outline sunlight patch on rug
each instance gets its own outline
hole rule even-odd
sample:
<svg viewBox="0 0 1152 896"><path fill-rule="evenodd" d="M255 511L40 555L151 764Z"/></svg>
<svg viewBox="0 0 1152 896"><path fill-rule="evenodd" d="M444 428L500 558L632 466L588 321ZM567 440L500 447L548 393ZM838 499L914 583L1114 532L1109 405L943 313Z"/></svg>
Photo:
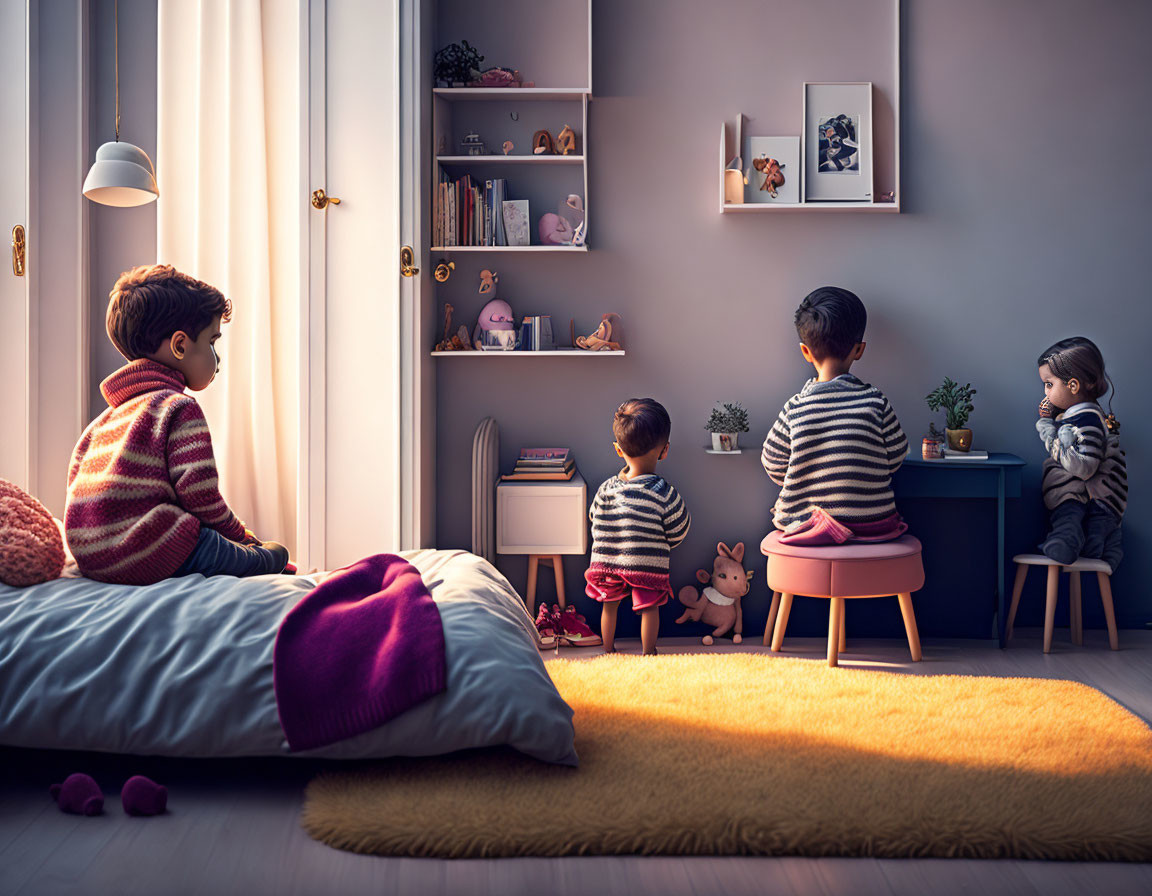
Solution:
<svg viewBox="0 0 1152 896"><path fill-rule="evenodd" d="M753 654L648 656L611 655L589 660L551 660L546 664L562 696L574 708L579 769L555 767L503 750L385 761L355 770L325 772L308 786L302 822L309 835L336 848L385 855L456 857L599 854L694 854L926 856L1152 860L1152 732L1144 722L1100 692L1081 683L1042 679L910 675L830 667L818 662Z"/></svg>

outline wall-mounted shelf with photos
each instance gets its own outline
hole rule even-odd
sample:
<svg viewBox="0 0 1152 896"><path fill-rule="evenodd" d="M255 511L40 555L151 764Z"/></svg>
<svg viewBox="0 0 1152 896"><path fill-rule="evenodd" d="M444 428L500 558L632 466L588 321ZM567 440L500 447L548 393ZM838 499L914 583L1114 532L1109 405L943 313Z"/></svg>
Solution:
<svg viewBox="0 0 1152 896"><path fill-rule="evenodd" d="M739 114L733 124L722 123L719 147L718 200L720 213L873 212L898 213L901 211L900 167L901 101L900 101L902 0L871 0L878 17L869 24L880 41L859 39L840 53L815 53L825 34L791 34L792 40L804 45L811 41L815 55L829 73L829 81L789 81L786 71L767 71L774 85L771 108L754 110L755 117ZM870 81L831 80L849 73L869 75ZM791 136L760 136L764 131Z"/></svg>

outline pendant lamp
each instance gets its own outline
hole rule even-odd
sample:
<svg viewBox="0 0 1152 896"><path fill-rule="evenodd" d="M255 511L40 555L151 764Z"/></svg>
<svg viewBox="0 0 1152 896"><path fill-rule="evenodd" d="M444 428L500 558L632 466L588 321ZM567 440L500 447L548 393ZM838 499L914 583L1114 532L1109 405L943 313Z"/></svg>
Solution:
<svg viewBox="0 0 1152 896"><path fill-rule="evenodd" d="M114 3L115 31L115 141L105 143L97 150L94 163L84 181L83 195L92 201L109 206L126 207L138 206L156 200L159 194L152 162L146 153L136 145L119 141L120 110L118 51L118 0Z"/></svg>

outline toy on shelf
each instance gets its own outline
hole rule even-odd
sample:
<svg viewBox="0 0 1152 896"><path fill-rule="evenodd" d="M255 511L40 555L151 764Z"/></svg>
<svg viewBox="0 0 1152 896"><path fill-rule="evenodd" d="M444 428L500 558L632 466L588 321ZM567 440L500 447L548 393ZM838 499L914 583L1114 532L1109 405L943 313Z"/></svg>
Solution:
<svg viewBox="0 0 1152 896"><path fill-rule="evenodd" d="M445 308L444 339L435 346L434 351L466 351L472 348L468 335L468 331L466 326L461 325L456 332L450 336L454 306L446 302Z"/></svg>
<svg viewBox="0 0 1152 896"><path fill-rule="evenodd" d="M760 191L767 191L772 198L777 198L777 187L785 185L785 178L782 170L785 166L777 160L763 156L753 160L752 164L754 169L762 174L764 179L760 187Z"/></svg>
<svg viewBox="0 0 1152 896"><path fill-rule="evenodd" d="M465 40L459 43L452 43L440 49L434 56L434 79L441 86L463 86L485 57Z"/></svg>
<svg viewBox="0 0 1152 896"><path fill-rule="evenodd" d="M558 210L558 214L569 222L572 226L574 230L585 221L585 212L581 197L577 194L569 194L564 201L559 204Z"/></svg>
<svg viewBox="0 0 1152 896"><path fill-rule="evenodd" d="M468 133L461 141L460 146L463 155L477 156L485 154L485 145L477 133Z"/></svg>
<svg viewBox="0 0 1152 896"><path fill-rule="evenodd" d="M555 154L556 151L552 136L547 130L542 129L535 132L532 139L533 154Z"/></svg>
<svg viewBox="0 0 1152 896"><path fill-rule="evenodd" d="M541 243L545 245L570 245L575 231L566 218L554 213L545 213L538 223L538 230Z"/></svg>
<svg viewBox="0 0 1152 896"><path fill-rule="evenodd" d="M562 155L567 155L576 150L576 141L574 131L566 124L557 136L555 143L555 151Z"/></svg>
<svg viewBox="0 0 1152 896"><path fill-rule="evenodd" d="M501 299L493 298L481 310L473 335L473 345L478 350L511 350L516 349L517 343L513 312L509 304ZM478 291L482 295L491 294L498 279L496 272L484 270L481 273L481 283Z"/></svg>
<svg viewBox="0 0 1152 896"><path fill-rule="evenodd" d="M502 148L504 155L508 155L514 148L514 144L511 140L507 140L502 144Z"/></svg>
<svg viewBox="0 0 1152 896"><path fill-rule="evenodd" d="M702 643L707 646L712 645L715 637L720 637L732 630L734 643L742 643L742 598L749 592L753 571L743 569L744 543L738 543L731 550L722 542L717 544L717 556L714 561L711 573L703 569L697 571L696 576L699 582L707 586L700 593L695 586L688 585L679 590L678 599L687 609L675 622L681 624L687 621L700 622L713 627L713 633L703 636Z"/></svg>
<svg viewBox="0 0 1152 896"><path fill-rule="evenodd" d="M534 82L524 82L519 71L517 70L495 66L488 69L481 71L474 68L470 71L471 79L466 86L470 87L493 88L517 88L524 87L529 88L534 87Z"/></svg>
<svg viewBox="0 0 1152 896"><path fill-rule="evenodd" d="M615 313L605 313L593 334L586 336L573 337L573 347L589 351L620 350L623 333L622 317ZM570 324L570 330L574 335L574 320Z"/></svg>

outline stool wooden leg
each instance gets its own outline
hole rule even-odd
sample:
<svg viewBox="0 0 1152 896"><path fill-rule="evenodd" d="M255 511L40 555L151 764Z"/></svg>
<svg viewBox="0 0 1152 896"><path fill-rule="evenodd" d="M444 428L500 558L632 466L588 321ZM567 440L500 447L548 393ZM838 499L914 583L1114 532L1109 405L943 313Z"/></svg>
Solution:
<svg viewBox="0 0 1152 896"><path fill-rule="evenodd" d="M1060 567L1054 565L1047 567L1047 591L1045 615L1043 651L1046 654L1050 652L1052 641L1055 612L1058 595Z"/></svg>
<svg viewBox="0 0 1152 896"><path fill-rule="evenodd" d="M1103 572L1097 572L1100 593L1105 615L1108 632L1110 648L1114 650L1118 650L1118 641L1113 602L1109 575Z"/></svg>
<svg viewBox="0 0 1152 896"><path fill-rule="evenodd" d="M769 646L770 644L774 627L780 604L780 593L774 591L764 631L763 640L763 646Z"/></svg>
<svg viewBox="0 0 1152 896"><path fill-rule="evenodd" d="M897 595L908 639L912 660L918 662L922 657L921 647L910 593L902 593Z"/></svg>
<svg viewBox="0 0 1152 896"><path fill-rule="evenodd" d="M1073 570L1070 574L1070 622L1071 638L1074 645L1083 646L1081 599L1081 581L1080 572Z"/></svg>
<svg viewBox="0 0 1152 896"><path fill-rule="evenodd" d="M1007 641L1012 638L1014 621L1017 611L1019 601L1025 582L1029 567L1025 564L1017 564L1017 568L1013 588L1010 607L1007 619L1005 636Z"/></svg>
<svg viewBox="0 0 1152 896"><path fill-rule="evenodd" d="M793 599L793 595L783 592L780 596L781 600L772 638L771 650L778 653L781 649L782 643Z"/></svg>
<svg viewBox="0 0 1152 896"><path fill-rule="evenodd" d="M529 555L528 562L526 597L527 606L530 614L534 619L536 614L535 601L539 559L539 555Z"/></svg>
<svg viewBox="0 0 1152 896"><path fill-rule="evenodd" d="M844 598L834 597L830 599L829 620L829 631L827 651L827 659L829 667L836 667L838 662Z"/></svg>
<svg viewBox="0 0 1152 896"><path fill-rule="evenodd" d="M566 607L566 600L562 561L562 555L552 555L552 563L558 601L559 605L562 609Z"/></svg>
<svg viewBox="0 0 1152 896"><path fill-rule="evenodd" d="M846 599L840 603L839 637L839 644L838 649L841 653L845 652L846 638L845 627Z"/></svg>

